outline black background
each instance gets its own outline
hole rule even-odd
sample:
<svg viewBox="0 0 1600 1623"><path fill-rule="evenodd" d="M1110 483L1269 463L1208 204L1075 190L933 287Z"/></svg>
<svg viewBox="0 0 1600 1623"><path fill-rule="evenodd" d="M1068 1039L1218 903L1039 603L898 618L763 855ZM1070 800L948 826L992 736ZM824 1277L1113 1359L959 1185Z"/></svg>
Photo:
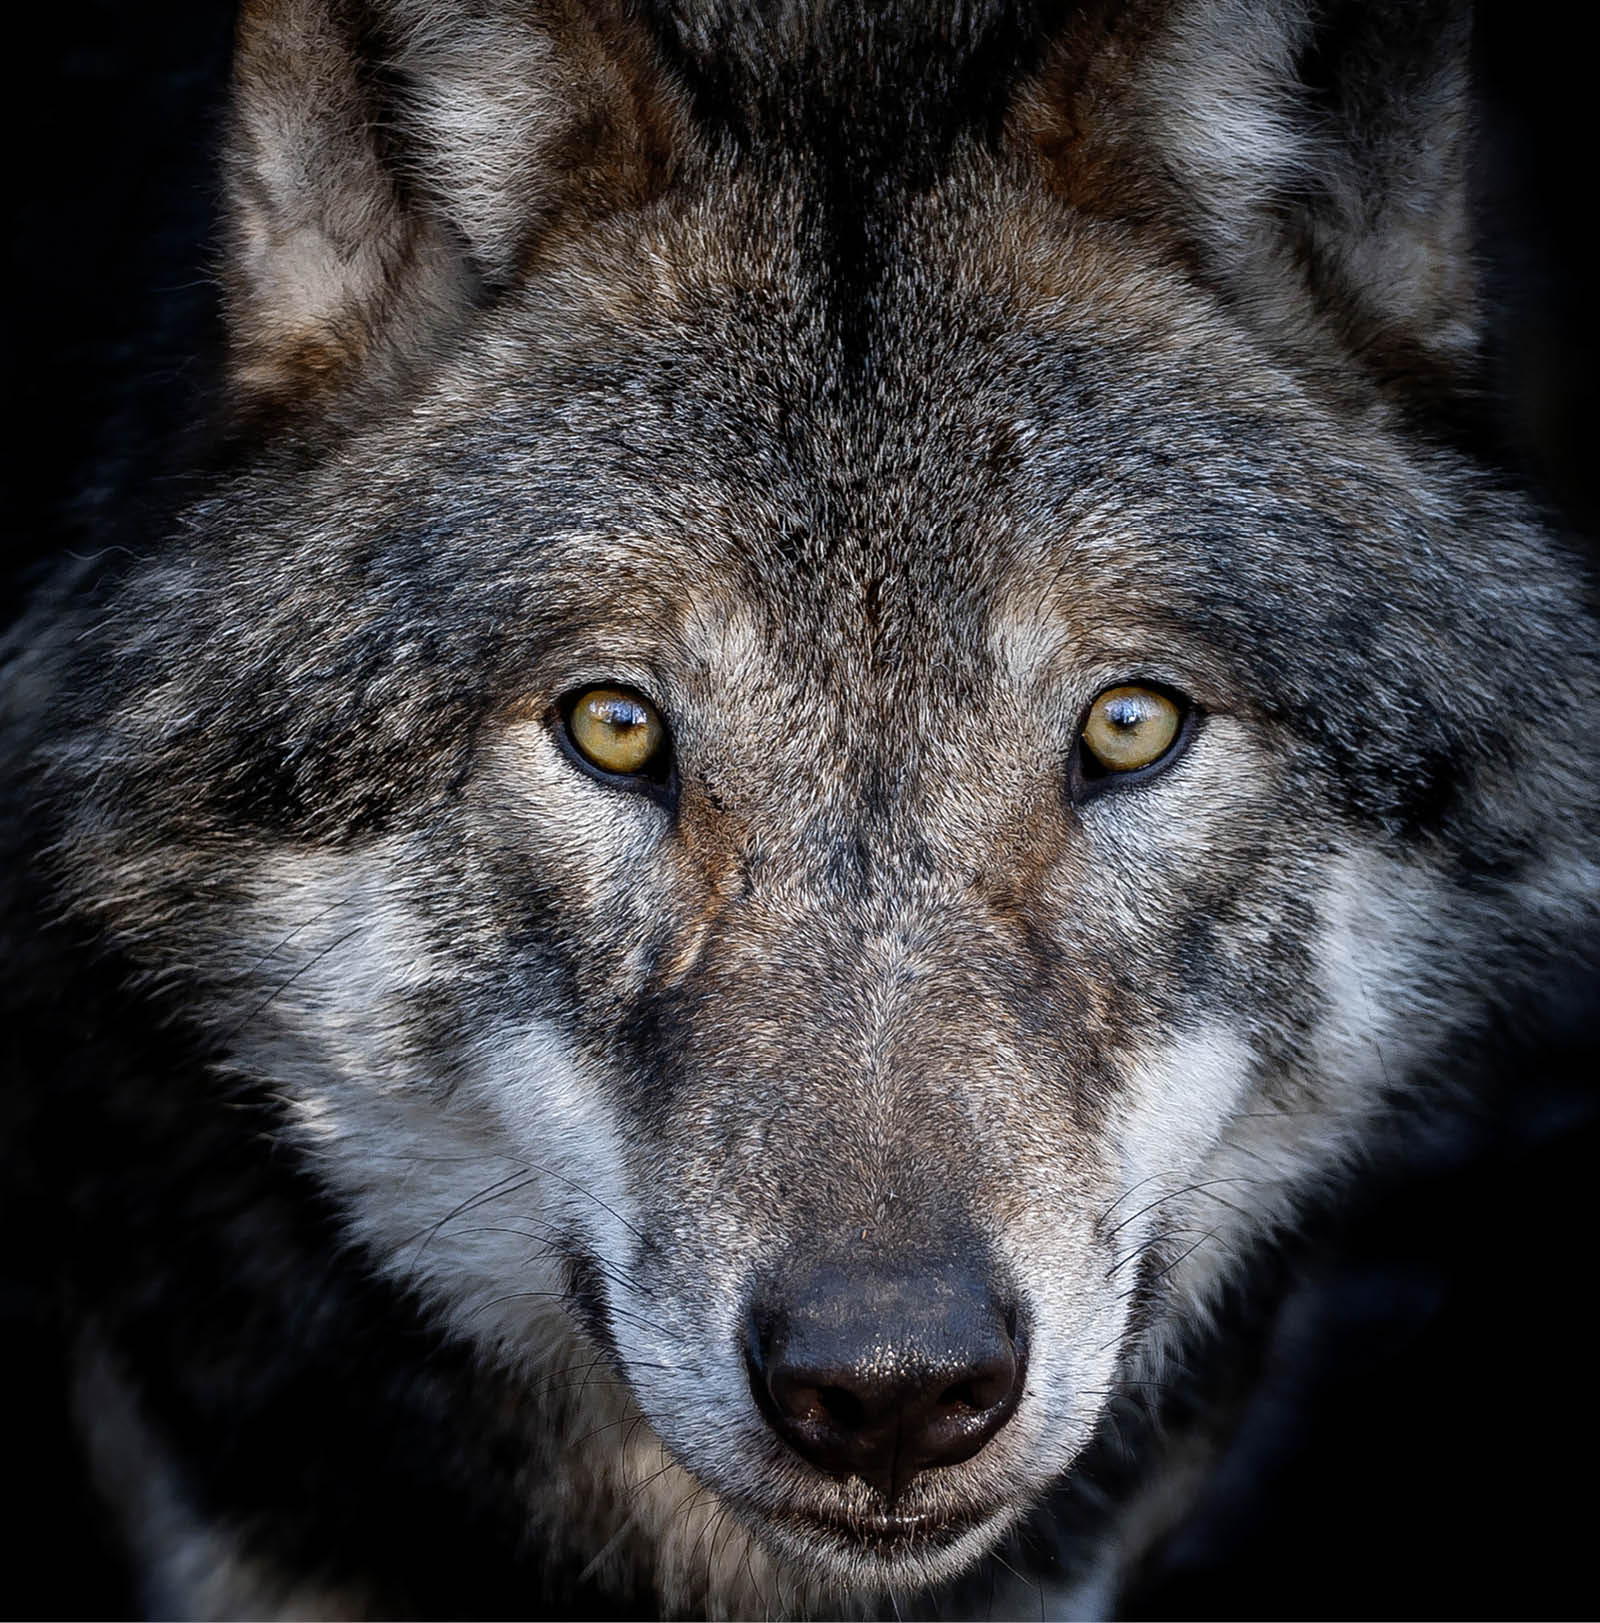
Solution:
<svg viewBox="0 0 1600 1623"><path fill-rule="evenodd" d="M1590 1572L1599 1430L1593 1393L1594 1183L1600 1162L1594 1010L1582 1002L1528 1012L1501 1100L1399 1179L1379 1186L1300 1278L1269 1344L1261 1392L1216 1486L1132 1604L1141 1615L1595 1615L1600 1603ZM210 385L216 343L214 154L225 92L232 14L226 3L100 3L33 11L33 43L13 50L9 96L5 531L0 600L8 609L51 557L120 543L165 499L172 448ZM1600 324L1587 260L1595 196L1590 57L1556 12L1495 0L1481 13L1476 50L1482 98L1481 239L1490 282L1503 308L1492 343L1509 455L1574 533L1600 533L1600 483L1591 451ZM7 1365L0 1391L0 1454L12 1504L0 1514L0 1612L57 1615L114 1614L131 1604L119 1569L68 1458L59 1376L34 1331L35 1302L0 1282L0 1329ZM26 1247L25 1225L4 1243Z"/></svg>

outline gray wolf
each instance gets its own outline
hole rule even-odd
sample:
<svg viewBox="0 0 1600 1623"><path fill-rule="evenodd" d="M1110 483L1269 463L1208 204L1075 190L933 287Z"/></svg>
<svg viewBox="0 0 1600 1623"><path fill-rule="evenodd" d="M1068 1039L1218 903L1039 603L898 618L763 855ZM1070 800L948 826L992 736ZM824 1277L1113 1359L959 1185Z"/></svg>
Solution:
<svg viewBox="0 0 1600 1623"><path fill-rule="evenodd" d="M1470 438L1483 316L1467 223L1466 21L1452 8L1193 4L641 6L262 0L243 9L227 152L227 397L207 486L149 546L71 565L41 595L7 648L7 1178L56 1218L53 1265L85 1453L154 1613L828 1613L1107 1612L1202 1475L1215 1437L1161 1411L1180 1375L1227 1377L1229 1304L1421 1107L1469 1089L1486 1032L1589 948L1596 914L1595 636L1576 564Z"/></svg>

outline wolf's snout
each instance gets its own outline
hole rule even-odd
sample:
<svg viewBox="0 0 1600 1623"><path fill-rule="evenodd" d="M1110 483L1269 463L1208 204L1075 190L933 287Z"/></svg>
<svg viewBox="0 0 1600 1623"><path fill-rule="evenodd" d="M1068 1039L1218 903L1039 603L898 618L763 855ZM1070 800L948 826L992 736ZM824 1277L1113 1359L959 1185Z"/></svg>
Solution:
<svg viewBox="0 0 1600 1623"><path fill-rule="evenodd" d="M999 1305L981 1277L968 1270L943 1267L858 1272L829 1266L775 1282L758 1296L746 1320L746 1355L752 1391L767 1422L801 1457L832 1475L861 1477L893 1504L909 1480L925 1468L959 1463L977 1453L1011 1418L1023 1390L1027 1352L1015 1311Z"/></svg>

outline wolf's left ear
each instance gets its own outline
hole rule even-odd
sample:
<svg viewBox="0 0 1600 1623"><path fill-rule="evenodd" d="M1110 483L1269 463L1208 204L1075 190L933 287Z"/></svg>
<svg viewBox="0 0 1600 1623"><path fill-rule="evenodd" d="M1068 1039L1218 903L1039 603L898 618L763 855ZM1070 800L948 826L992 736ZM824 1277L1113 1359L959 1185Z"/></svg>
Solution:
<svg viewBox="0 0 1600 1623"><path fill-rule="evenodd" d="M1200 274L1269 328L1292 340L1333 336L1387 382L1448 393L1468 379L1476 364L1480 324L1468 191L1472 136L1469 74L1470 14L1465 0L1114 0L1110 7L1091 5L1089 32L1064 42L1082 64L1040 87L1067 114L1073 140L1058 143L1054 159L1064 186L1094 211L1098 193L1133 196L1146 224L1167 234Z"/></svg>

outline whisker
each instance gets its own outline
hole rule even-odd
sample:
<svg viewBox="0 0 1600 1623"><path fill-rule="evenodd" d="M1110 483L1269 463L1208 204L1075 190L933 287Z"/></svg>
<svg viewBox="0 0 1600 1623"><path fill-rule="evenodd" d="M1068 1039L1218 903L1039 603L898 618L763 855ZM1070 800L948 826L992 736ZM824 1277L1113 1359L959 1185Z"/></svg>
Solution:
<svg viewBox="0 0 1600 1623"><path fill-rule="evenodd" d="M1022 1585L1034 1588L1038 1598L1040 1620L1045 1618L1045 1605L1043 1585L1037 1578L1026 1577L1001 1554L998 1549L991 1553L993 1560L1003 1567Z"/></svg>
<svg viewBox="0 0 1600 1623"><path fill-rule="evenodd" d="M1156 1243L1203 1232L1192 1227L1164 1228L1154 1242L1131 1247L1119 1257L1107 1270L1104 1276L1108 1281L1129 1262L1148 1255ZM1203 1231L1205 1237L1215 1235L1218 1231L1214 1228Z"/></svg>
<svg viewBox="0 0 1600 1623"><path fill-rule="evenodd" d="M591 1190L586 1188L574 1180L548 1167L533 1165L532 1170L557 1182L592 1201L630 1232L649 1250L650 1242L646 1235Z"/></svg>
<svg viewBox="0 0 1600 1623"><path fill-rule="evenodd" d="M676 1462L666 1455L665 1445L661 1449L664 1462L662 1466L633 1486L628 1495L629 1502L636 1499L659 1478L676 1468Z"/></svg>
<svg viewBox="0 0 1600 1623"><path fill-rule="evenodd" d="M504 1293L476 1306L468 1316L467 1322L499 1305L518 1300L553 1300L564 1304L571 1300L570 1293L564 1291L528 1289ZM670 1336L671 1332L661 1325L643 1316L624 1309L612 1306L607 1308L609 1316L623 1319L657 1336ZM630 1360L631 1367L662 1367L639 1361L636 1365Z"/></svg>
<svg viewBox="0 0 1600 1623"><path fill-rule="evenodd" d="M307 973L325 958L359 934L362 927L358 925L338 937L308 959L274 988L263 1000L250 1010L246 1014L224 1039L225 1044L232 1044L251 1023L255 1020L291 986L303 975Z"/></svg>
<svg viewBox="0 0 1600 1623"><path fill-rule="evenodd" d="M613 1533L579 1573L576 1583L579 1588L589 1580L637 1522L638 1518L644 1507L640 1505L630 1510Z"/></svg>
<svg viewBox="0 0 1600 1623"><path fill-rule="evenodd" d="M1130 1198L1135 1192L1164 1175L1160 1172L1153 1172L1138 1180L1120 1195L1096 1217L1093 1225L1097 1228L1104 1223L1122 1202Z"/></svg>
<svg viewBox="0 0 1600 1623"><path fill-rule="evenodd" d="M355 898L347 896L322 908L284 935L248 968L237 975L236 984L247 985L264 966L300 934L340 908L347 906Z"/></svg>
<svg viewBox="0 0 1600 1623"><path fill-rule="evenodd" d="M425 1233L412 1260L413 1268L426 1248L444 1227L457 1217L504 1193L514 1193L531 1181L532 1176L528 1168L524 1167L501 1178L460 1203L437 1220Z"/></svg>
<svg viewBox="0 0 1600 1623"><path fill-rule="evenodd" d="M1188 1194L1205 1192L1213 1188L1234 1185L1257 1187L1261 1180L1238 1177L1228 1177L1198 1181L1167 1192L1124 1219L1104 1235L1108 1242L1130 1224L1168 1201Z"/></svg>

